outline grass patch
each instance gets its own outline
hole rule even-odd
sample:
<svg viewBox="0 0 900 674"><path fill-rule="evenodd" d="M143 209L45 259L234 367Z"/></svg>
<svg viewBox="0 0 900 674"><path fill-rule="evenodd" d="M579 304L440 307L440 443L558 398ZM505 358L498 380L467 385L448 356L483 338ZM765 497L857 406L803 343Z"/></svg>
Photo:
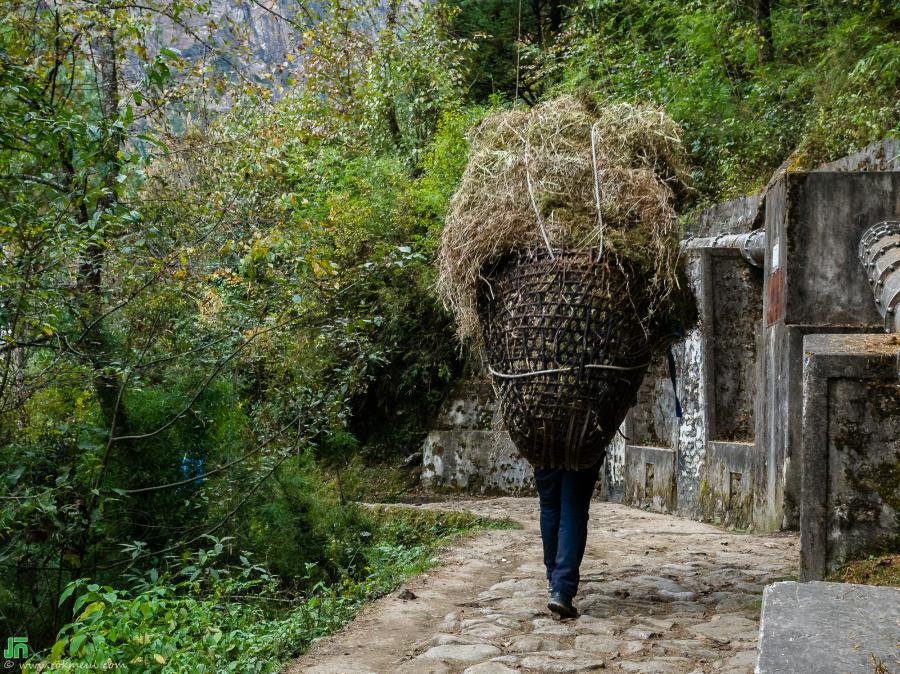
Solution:
<svg viewBox="0 0 900 674"><path fill-rule="evenodd" d="M829 581L881 586L900 587L900 554L885 554L851 562L838 569L828 576Z"/></svg>

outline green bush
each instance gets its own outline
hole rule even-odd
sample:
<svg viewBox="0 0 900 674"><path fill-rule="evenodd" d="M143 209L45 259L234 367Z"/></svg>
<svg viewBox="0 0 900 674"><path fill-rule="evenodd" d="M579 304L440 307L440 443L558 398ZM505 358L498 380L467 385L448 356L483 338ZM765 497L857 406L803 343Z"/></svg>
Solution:
<svg viewBox="0 0 900 674"><path fill-rule="evenodd" d="M208 538L205 545L187 557L173 560L168 571L152 571L135 579L132 589L115 588L81 579L69 584L60 598L61 604L74 597L72 622L64 626L50 652L34 659L25 671L68 671L74 666L104 667L113 664L127 665L127 671L196 674L224 672L253 673L279 671L282 661L305 650L311 642L348 623L364 603L393 590L403 579L430 566L434 551L452 537L474 529L510 526L509 522L488 519L465 513L443 513L406 508L364 509L354 506L355 515L341 507L334 531L340 544L328 548L342 559L329 560L336 566L344 566L344 572L328 580L315 562L305 562L302 578L292 574L289 585L243 554L229 553L236 541ZM343 546L354 550L352 557L345 560ZM282 531L279 543L291 541Z"/></svg>

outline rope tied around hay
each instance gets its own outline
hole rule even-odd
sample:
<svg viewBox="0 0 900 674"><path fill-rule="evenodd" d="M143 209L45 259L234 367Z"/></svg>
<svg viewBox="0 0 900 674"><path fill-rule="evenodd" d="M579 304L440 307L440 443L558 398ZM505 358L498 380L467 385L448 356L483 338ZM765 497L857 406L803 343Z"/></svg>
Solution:
<svg viewBox="0 0 900 674"><path fill-rule="evenodd" d="M524 159L526 182L531 204L534 211L541 234L551 259L554 259L555 257L545 226L534 196L534 192L529 167L529 139L526 133L525 142Z"/></svg>
<svg viewBox="0 0 900 674"><path fill-rule="evenodd" d="M601 179L597 156L596 130L598 122L594 122L591 126L590 134L592 166L592 171L594 182L594 195L597 221L598 245L601 255L604 248L604 226L602 212L602 198ZM524 162L526 181L530 202L536 218L543 240L552 260L555 257L551 243L541 214L536 202L530 169L529 156L530 143L529 136L532 124L531 122L525 136Z"/></svg>
<svg viewBox="0 0 900 674"><path fill-rule="evenodd" d="M496 371L492 366L488 365L488 370L491 375L502 378L509 379L514 379L531 377L552 374L560 374L585 369L592 369L616 371L622 371L624 372L638 370L645 368L649 365L649 361L633 366L618 366L602 364L586 364L582 366L575 366L538 370L526 372L508 373Z"/></svg>
<svg viewBox="0 0 900 674"><path fill-rule="evenodd" d="M598 224L599 241L598 246L602 255L604 245L601 191L601 184L597 159L596 136L596 129L598 122L594 122L591 127L591 144L592 162L594 182L594 192Z"/></svg>

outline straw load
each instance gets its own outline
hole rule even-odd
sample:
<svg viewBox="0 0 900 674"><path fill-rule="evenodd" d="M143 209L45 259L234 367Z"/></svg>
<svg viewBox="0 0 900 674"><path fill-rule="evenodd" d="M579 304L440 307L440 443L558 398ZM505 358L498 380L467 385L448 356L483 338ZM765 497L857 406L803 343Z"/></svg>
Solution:
<svg viewBox="0 0 900 674"><path fill-rule="evenodd" d="M642 293L647 298L645 322L668 310L685 282L679 268L679 231L675 207L691 190L679 126L659 108L622 103L601 107L586 99L564 96L530 109L504 112L487 117L470 135L470 157L458 190L453 198L443 232L439 254L439 291L456 316L459 336L481 343L482 329L478 319L477 296L485 269L514 253L540 249L603 250L598 265L629 261L633 293Z"/></svg>

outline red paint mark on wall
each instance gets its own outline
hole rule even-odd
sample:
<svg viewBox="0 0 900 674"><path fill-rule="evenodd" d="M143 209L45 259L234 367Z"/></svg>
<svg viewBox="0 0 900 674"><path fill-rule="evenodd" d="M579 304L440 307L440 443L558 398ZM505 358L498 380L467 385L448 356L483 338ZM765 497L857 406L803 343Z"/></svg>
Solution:
<svg viewBox="0 0 900 674"><path fill-rule="evenodd" d="M767 327L785 319L784 268L778 268L769 275L766 285L765 300L766 323Z"/></svg>

